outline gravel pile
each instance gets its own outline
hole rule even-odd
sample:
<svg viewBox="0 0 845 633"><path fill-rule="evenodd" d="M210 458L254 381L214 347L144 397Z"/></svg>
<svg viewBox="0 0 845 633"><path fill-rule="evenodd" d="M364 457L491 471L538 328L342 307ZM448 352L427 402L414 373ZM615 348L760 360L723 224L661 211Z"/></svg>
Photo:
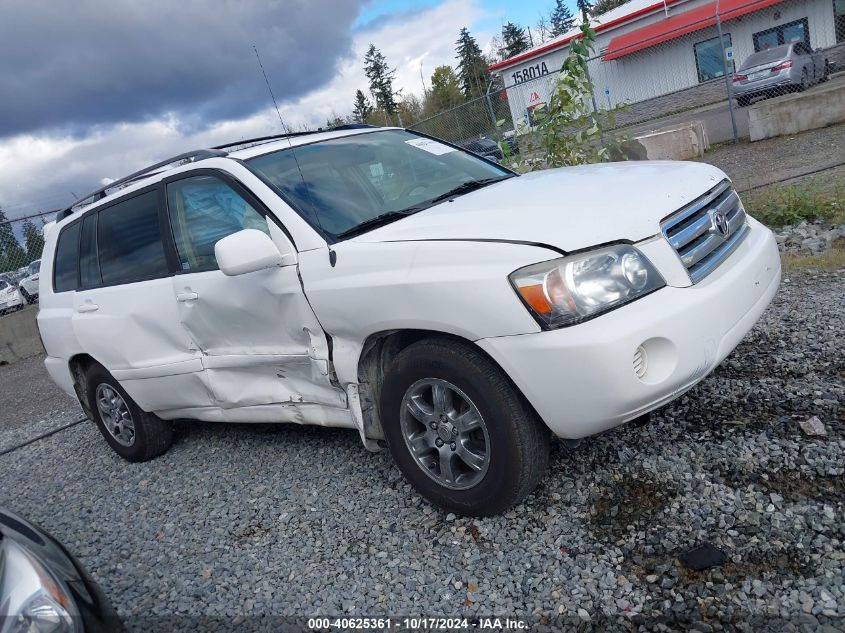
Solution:
<svg viewBox="0 0 845 633"><path fill-rule="evenodd" d="M646 425L630 424L584 442L575 450L555 443L548 478L524 504L500 517L476 520L447 515L429 506L408 487L386 453L367 454L354 432L291 426L184 425L171 452L147 464L127 464L110 451L92 424L82 424L0 457L0 503L47 527L80 557L133 630L150 629L140 616L188 615L227 618L243 615L497 615L525 617L538 628L572 628L589 618L588 627L635 630L835 631L845 626L845 530L842 519L845 473L845 276L838 272L786 274L781 291L756 328L716 372L681 399L653 414ZM683 553L708 542L728 556L722 565L696 573L679 562ZM817 415L827 435L806 435L799 423Z"/></svg>
<svg viewBox="0 0 845 633"><path fill-rule="evenodd" d="M799 224L775 229L775 235L781 251L791 254L799 254L806 255L819 254L836 246L845 250L845 224L835 225L828 223L818 222L810 223L803 221Z"/></svg>

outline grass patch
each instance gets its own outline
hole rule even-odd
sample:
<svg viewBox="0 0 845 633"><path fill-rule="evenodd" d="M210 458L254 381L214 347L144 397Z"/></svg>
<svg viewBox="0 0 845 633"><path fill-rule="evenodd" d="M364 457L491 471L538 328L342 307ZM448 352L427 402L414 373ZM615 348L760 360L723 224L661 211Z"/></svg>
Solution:
<svg viewBox="0 0 845 633"><path fill-rule="evenodd" d="M744 205L751 215L767 225L776 227L797 224L803 221L829 221L837 224L845 222L845 187L839 186L829 188L794 185L796 186L772 186L742 194Z"/></svg>
<svg viewBox="0 0 845 633"><path fill-rule="evenodd" d="M841 248L834 248L823 253L815 255L782 255L782 263L784 270L805 269L815 269L831 271L836 270L845 269L845 249Z"/></svg>

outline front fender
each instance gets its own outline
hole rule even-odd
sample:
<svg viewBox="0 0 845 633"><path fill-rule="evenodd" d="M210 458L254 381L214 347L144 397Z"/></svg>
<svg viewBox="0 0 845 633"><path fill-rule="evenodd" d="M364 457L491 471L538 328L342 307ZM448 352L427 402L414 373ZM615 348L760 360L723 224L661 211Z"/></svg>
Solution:
<svg viewBox="0 0 845 633"><path fill-rule="evenodd" d="M336 265L332 267L325 249L301 253L300 269L305 292L323 328L333 339L333 361L340 383L357 382L357 367L364 341L372 334L383 331L411 329L447 333L472 341L491 336L503 336L539 332L539 326L523 305L510 285L507 275L524 265L561 256L558 252L539 246L504 242L440 240L372 243L362 242L345 242L336 246Z"/></svg>

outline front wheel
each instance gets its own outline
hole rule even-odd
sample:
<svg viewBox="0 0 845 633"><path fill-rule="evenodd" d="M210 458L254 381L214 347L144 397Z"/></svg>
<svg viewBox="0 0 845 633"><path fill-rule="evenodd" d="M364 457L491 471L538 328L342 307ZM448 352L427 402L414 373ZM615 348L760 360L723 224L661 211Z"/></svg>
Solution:
<svg viewBox="0 0 845 633"><path fill-rule="evenodd" d="M108 372L102 366L94 365L89 369L87 377L88 399L95 422L104 438L114 451L130 462L148 461L169 450L173 440L173 430L171 424L150 413L143 411Z"/></svg>
<svg viewBox="0 0 845 633"><path fill-rule="evenodd" d="M444 338L426 340L413 344L398 354L389 368L383 383L380 410L386 440L397 465L414 488L434 504L462 515L483 516L497 514L522 501L537 485L548 467L549 431L497 365L473 346Z"/></svg>

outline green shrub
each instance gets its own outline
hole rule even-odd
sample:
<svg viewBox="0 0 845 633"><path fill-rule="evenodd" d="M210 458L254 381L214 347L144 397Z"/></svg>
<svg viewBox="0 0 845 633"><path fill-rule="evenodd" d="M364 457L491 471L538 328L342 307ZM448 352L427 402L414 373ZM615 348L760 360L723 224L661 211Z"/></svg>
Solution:
<svg viewBox="0 0 845 633"><path fill-rule="evenodd" d="M828 189L815 186L797 186L774 186L742 195L746 209L753 217L770 226L783 226L797 224L803 221L828 221L836 223L845 222L845 188L839 187Z"/></svg>

